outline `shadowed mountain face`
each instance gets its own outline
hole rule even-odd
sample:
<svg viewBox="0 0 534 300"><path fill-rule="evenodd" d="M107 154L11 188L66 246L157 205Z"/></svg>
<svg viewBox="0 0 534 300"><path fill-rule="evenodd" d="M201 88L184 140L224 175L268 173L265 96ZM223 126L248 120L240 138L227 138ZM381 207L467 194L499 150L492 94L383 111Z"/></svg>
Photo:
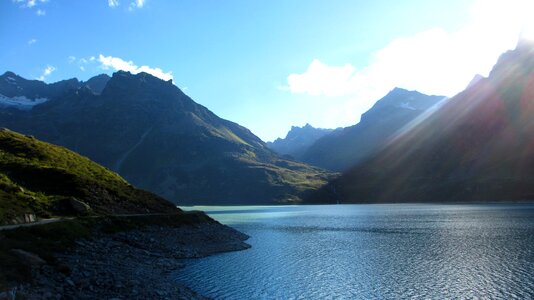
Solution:
<svg viewBox="0 0 534 300"><path fill-rule="evenodd" d="M319 139L335 130L331 129L315 128L308 124L304 125L306 126L301 127L293 126L284 139L279 138L272 142L268 142L267 145L278 153L284 155L288 155L297 159L299 159L308 148L315 142Z"/></svg>
<svg viewBox="0 0 534 300"><path fill-rule="evenodd" d="M489 76L472 84L463 92L452 98L422 123L398 137L387 147L370 159L353 168L315 195L313 199L348 202L423 202L446 201L502 201L534 199L534 46L528 43L520 43L516 49L503 54Z"/></svg>
<svg viewBox="0 0 534 300"><path fill-rule="evenodd" d="M133 184L181 204L253 204L289 201L300 201L302 196L323 185L330 178L330 174L304 164L282 159L268 148L261 140L244 127L218 117L210 111L192 100L170 82L166 82L145 73L135 75L125 72L117 72L107 81L105 77L93 78L83 84L74 84L56 94L49 93L47 89L55 86L36 81L27 81L9 72L0 77L0 94L10 98L4 102L17 101L15 96L24 95L26 103L44 96L49 100L20 110L17 105L4 105L0 110L0 126L7 127L74 150L116 171ZM28 93L25 85L35 85L40 91ZM16 86L23 86L22 90L27 92L12 93L11 90L21 90Z"/></svg>
<svg viewBox="0 0 534 300"><path fill-rule="evenodd" d="M413 91L396 88L381 99L369 110L363 114L358 124L338 130L324 136L308 147L298 158L304 162L324 168L339 171L346 170L363 160L383 146L393 137L395 133L416 119L424 112L431 108L445 98L441 96L429 96Z"/></svg>

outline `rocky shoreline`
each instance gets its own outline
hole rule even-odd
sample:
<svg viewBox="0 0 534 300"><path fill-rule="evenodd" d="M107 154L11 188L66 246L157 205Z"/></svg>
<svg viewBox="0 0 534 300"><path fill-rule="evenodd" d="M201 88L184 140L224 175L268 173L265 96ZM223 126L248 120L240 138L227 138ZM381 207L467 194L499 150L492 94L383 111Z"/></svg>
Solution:
<svg viewBox="0 0 534 300"><path fill-rule="evenodd" d="M0 294L0 299L203 299L209 299L177 283L171 277L171 273L184 267L183 259L198 258L221 252L243 250L251 247L244 242L248 236L214 220L195 224L186 224L175 227L157 226L149 226L128 231L100 235L91 239L77 241L75 247L70 251L56 255L54 265L36 263L32 272L33 282L29 284L22 284L6 292Z"/></svg>

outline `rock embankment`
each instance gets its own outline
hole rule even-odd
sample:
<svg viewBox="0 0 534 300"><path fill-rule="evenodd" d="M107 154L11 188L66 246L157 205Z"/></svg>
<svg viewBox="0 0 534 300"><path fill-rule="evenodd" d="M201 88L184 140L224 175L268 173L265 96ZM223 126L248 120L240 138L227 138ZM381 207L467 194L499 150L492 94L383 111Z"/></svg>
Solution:
<svg viewBox="0 0 534 300"><path fill-rule="evenodd" d="M67 253L57 254L55 266L49 264L34 268L33 283L22 285L3 295L8 299L13 296L28 299L207 299L184 286L177 284L170 276L171 272L184 267L182 259L202 257L220 252L242 250L251 247L243 241L249 237L215 221L171 227L150 226L129 231L101 235L93 239L77 241L75 248Z"/></svg>

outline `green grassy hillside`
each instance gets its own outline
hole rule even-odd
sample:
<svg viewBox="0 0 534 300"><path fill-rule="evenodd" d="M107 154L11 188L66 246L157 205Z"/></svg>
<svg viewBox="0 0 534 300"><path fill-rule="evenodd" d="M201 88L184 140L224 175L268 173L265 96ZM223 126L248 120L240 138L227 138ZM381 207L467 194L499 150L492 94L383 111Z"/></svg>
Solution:
<svg viewBox="0 0 534 300"><path fill-rule="evenodd" d="M117 174L95 163L90 160L64 148L39 141L32 137L19 134L6 129L0 129L0 224L14 223L25 214L34 214L39 218L44 218L56 216L70 216L79 214L80 210L74 209L73 202L83 202L91 208L86 213L96 215L150 213L169 213L179 211L176 207L162 198L133 187Z"/></svg>

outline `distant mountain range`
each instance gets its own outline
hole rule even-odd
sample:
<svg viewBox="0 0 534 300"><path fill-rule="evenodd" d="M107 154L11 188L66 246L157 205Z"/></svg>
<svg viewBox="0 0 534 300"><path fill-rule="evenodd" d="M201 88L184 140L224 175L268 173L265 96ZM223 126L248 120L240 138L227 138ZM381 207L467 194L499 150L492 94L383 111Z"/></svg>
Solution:
<svg viewBox="0 0 534 300"><path fill-rule="evenodd" d="M432 108L445 99L445 96L429 96L418 92L396 88L375 103L373 107L363 114L359 123L349 127L332 130L316 129L308 125L302 128L293 127L285 139L278 139L269 146L279 153L291 155L297 159L306 163L335 171L342 171L346 170L367 158L376 151L385 146L396 133L408 126L426 111Z"/></svg>
<svg viewBox="0 0 534 300"><path fill-rule="evenodd" d="M331 129L315 128L307 123L304 127L292 126L290 131L289 131L284 139L279 138L272 142L267 142L267 145L276 152L283 155L288 155L299 160L306 150L319 139L335 130Z"/></svg>
<svg viewBox="0 0 534 300"><path fill-rule="evenodd" d="M478 78L464 91L449 100L439 109L415 126L397 137L385 148L349 170L321 190L310 200L349 203L378 202L498 201L534 200L534 44L522 41L515 50L507 52L501 56L488 78Z"/></svg>
<svg viewBox="0 0 534 300"><path fill-rule="evenodd" d="M164 81L145 73L132 74L120 71L111 76L101 75L92 78L86 82L71 79L49 84L34 80L27 80L9 71L0 76L0 125L25 134L31 134L42 140L67 147L117 172L133 184L180 204L262 204L301 201L303 197L325 184L334 175L321 169L280 157L247 129L237 124L220 118L204 107L196 103L169 81Z"/></svg>

